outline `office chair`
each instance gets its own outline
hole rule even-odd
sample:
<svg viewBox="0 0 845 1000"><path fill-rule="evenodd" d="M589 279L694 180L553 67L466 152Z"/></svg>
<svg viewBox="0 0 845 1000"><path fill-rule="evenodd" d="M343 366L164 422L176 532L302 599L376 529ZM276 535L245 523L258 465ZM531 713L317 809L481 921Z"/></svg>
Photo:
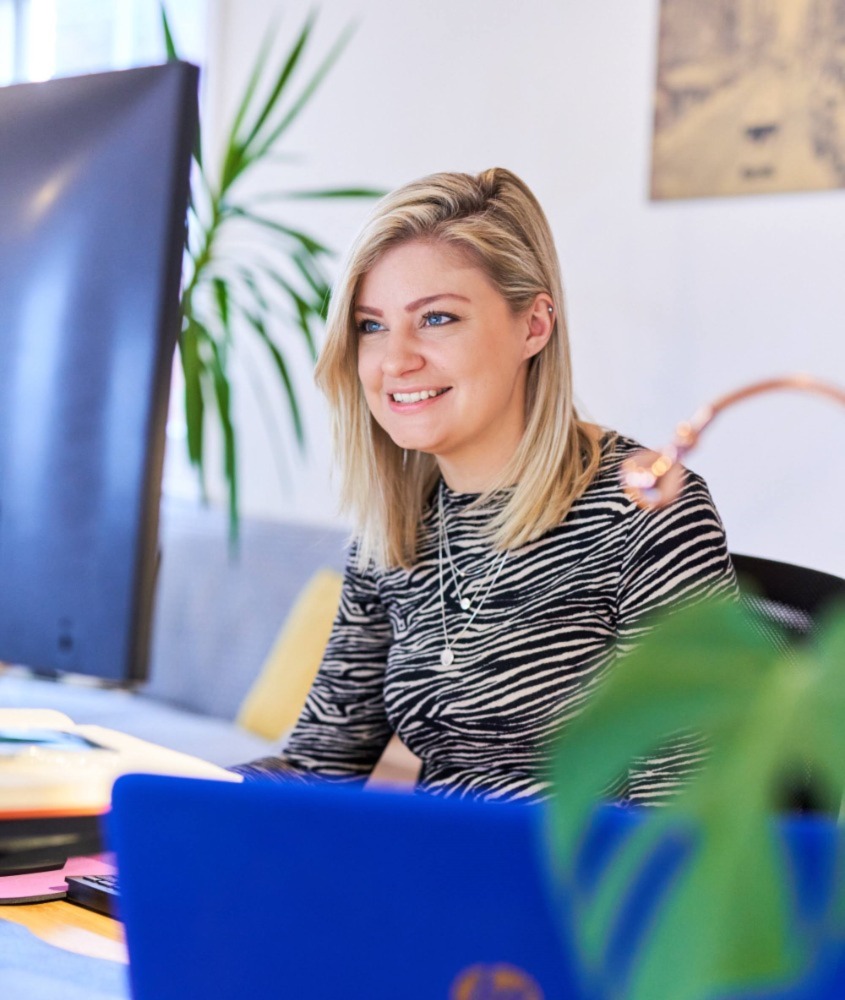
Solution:
<svg viewBox="0 0 845 1000"><path fill-rule="evenodd" d="M742 602L754 615L762 632L782 651L787 652L795 641L811 641L817 631L821 616L828 606L838 601L845 603L845 580L827 573L787 563L752 556L730 553L738 577ZM780 806L787 812L808 813L835 813L839 805L822 801L814 784L811 769L806 765L802 773L786 777Z"/></svg>
<svg viewBox="0 0 845 1000"><path fill-rule="evenodd" d="M789 639L811 639L817 629L820 616L829 605L837 600L845 602L845 580L830 574L800 566L753 556L730 553L738 577L743 603L757 615L766 634L783 649L784 641L776 630L766 628L767 623L773 623L786 632Z"/></svg>

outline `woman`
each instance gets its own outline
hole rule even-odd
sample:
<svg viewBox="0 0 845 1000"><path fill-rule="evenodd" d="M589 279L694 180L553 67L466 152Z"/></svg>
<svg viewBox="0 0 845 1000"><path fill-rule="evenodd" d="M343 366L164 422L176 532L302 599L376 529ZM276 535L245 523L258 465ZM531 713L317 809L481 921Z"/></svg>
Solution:
<svg viewBox="0 0 845 1000"><path fill-rule="evenodd" d="M354 244L333 297L317 378L330 403L343 477L342 499L357 525L333 632L303 713L281 755L238 768L247 776L316 775L340 781L364 780L394 732L422 759L420 786L432 793L506 799L541 798L548 786L543 774L549 740L588 698L611 661L643 632L642 616L671 602L730 591L734 585L724 532L703 481L689 474L680 500L657 514L641 511L622 493L617 470L636 443L579 420L574 405L559 267L550 229L538 202L522 181L504 169L478 174L437 174L405 186L383 200ZM646 801L670 789L696 749L680 745L633 776L625 794Z"/></svg>

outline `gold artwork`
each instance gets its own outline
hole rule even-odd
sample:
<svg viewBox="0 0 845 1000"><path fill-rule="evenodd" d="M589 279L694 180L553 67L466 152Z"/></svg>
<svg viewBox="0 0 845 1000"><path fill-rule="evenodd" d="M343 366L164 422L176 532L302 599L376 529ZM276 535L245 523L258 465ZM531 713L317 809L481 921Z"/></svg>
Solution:
<svg viewBox="0 0 845 1000"><path fill-rule="evenodd" d="M840 188L845 186L845 0L661 0L660 28L651 186L652 199L665 199Z"/></svg>

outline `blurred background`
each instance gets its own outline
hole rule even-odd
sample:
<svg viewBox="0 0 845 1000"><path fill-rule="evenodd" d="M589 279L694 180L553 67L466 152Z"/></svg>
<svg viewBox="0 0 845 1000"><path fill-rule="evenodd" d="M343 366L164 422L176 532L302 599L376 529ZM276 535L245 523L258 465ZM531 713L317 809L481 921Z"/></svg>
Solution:
<svg viewBox="0 0 845 1000"><path fill-rule="evenodd" d="M659 0L597 0L586 2L479 0L322 0L302 66L306 79L346 28L353 27L349 43L285 138L285 153L243 182L265 191L360 186L387 189L436 170L476 171L496 164L522 175L543 203L555 233L564 276L578 399L582 414L656 448L670 441L675 425L702 404L746 382L800 370L845 383L845 190L652 201L649 194L660 12ZM706 477L724 519L732 550L790 561L845 575L845 551L839 513L845 488L845 413L811 397L780 394L755 400L719 419L688 463ZM244 518L338 526L327 417L301 334L282 325L276 332L300 400L307 443L297 448L272 362L245 338L232 357L233 404L239 444L240 509ZM160 61L165 55L156 0L0 0L0 83ZM277 25L272 52L281 60L314 5L298 0L171 0L166 7L180 53L203 67L201 117L208 148L220 143L263 43ZM346 248L369 208L368 200L286 201L279 209L285 220L314 234L339 253ZM164 492L191 504L200 496L187 456L179 377L174 379ZM223 507L226 496L211 419L207 490L213 503ZM837 28L845 39L845 4L828 0ZM722 125L728 146L733 126L729 115ZM737 109L736 130L748 125Z"/></svg>

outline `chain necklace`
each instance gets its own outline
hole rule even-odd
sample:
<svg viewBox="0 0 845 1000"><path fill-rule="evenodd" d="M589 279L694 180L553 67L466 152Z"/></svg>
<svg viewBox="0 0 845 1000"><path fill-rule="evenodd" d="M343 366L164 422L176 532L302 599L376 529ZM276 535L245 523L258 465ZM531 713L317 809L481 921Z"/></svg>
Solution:
<svg viewBox="0 0 845 1000"><path fill-rule="evenodd" d="M458 585L456 569L452 559L445 522L441 487L438 491L439 529L439 575L441 614L444 642L444 647L440 654L440 663L445 668L451 667L455 659L454 647L471 626L496 582L508 557L508 550L504 552L498 560L494 560L487 575L480 585L478 601L466 624L450 643L446 620L445 594L443 565L445 556L449 563L460 605L463 610L468 610L470 601L462 596Z"/></svg>
<svg viewBox="0 0 845 1000"><path fill-rule="evenodd" d="M459 604L463 611L469 610L471 603L470 598L461 592L459 577L465 577L465 572L457 568L452 556L448 532L444 527L443 511L442 504L442 498L439 496L440 514L440 530L441 552L443 547L443 543L445 540L445 551L446 557L451 573Z"/></svg>

